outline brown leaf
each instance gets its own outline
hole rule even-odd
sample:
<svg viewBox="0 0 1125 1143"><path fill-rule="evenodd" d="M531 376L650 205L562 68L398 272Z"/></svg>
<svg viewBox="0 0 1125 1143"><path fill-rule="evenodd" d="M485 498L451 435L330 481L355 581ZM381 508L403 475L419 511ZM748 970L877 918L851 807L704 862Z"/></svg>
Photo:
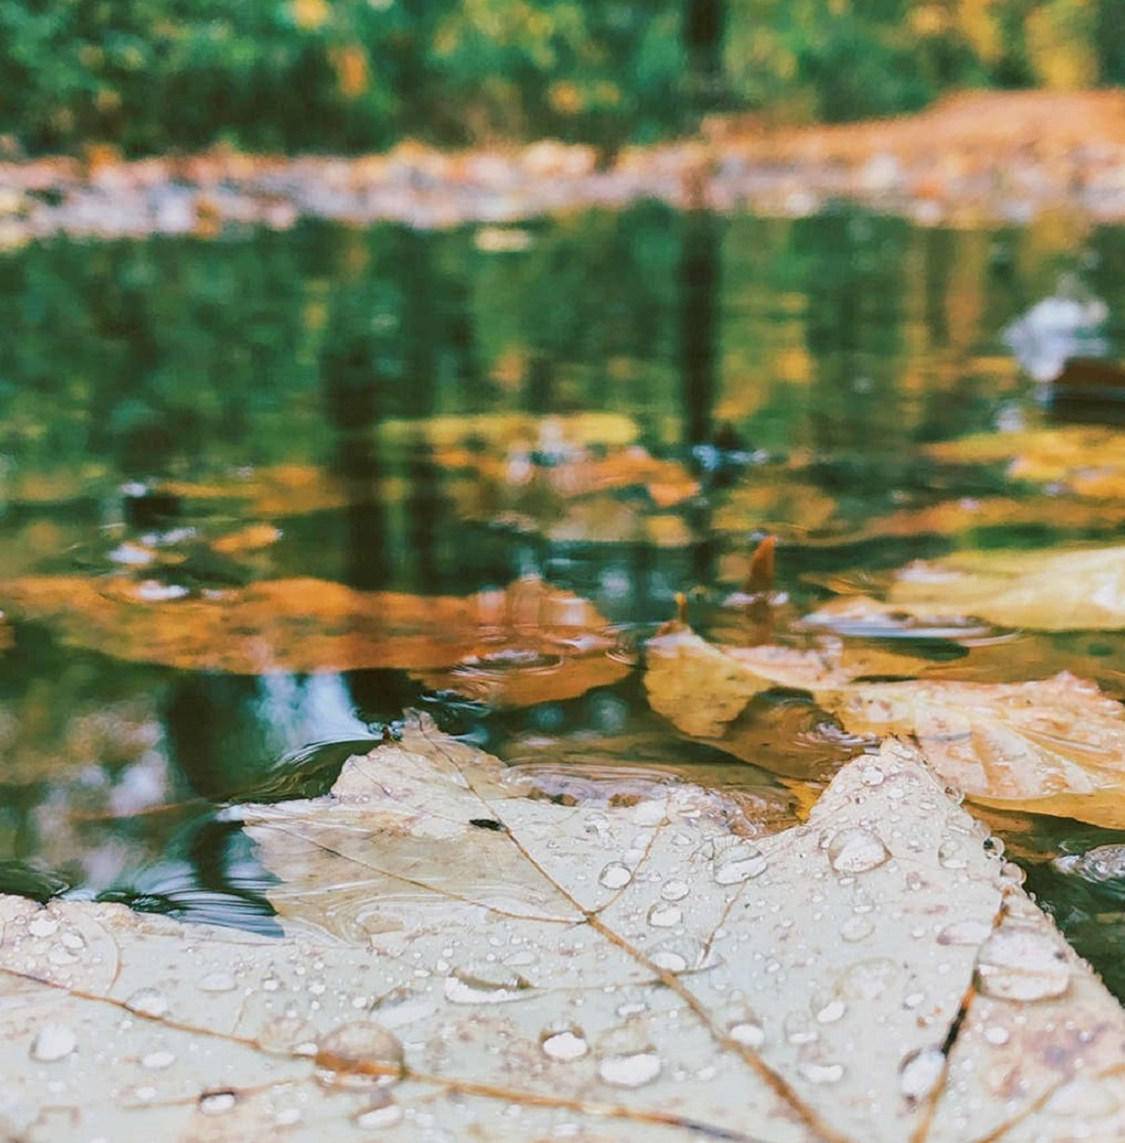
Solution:
<svg viewBox="0 0 1125 1143"><path fill-rule="evenodd" d="M754 696L775 686L812 691L841 686L863 675L908 675L918 672L920 660L880 649L856 648L834 639L823 639L819 645L804 649L772 644L744 648L712 645L687 627L677 625L647 643L645 685L651 707L689 736L709 739L721 737L725 726L736 719Z"/></svg>
<svg viewBox="0 0 1125 1143"><path fill-rule="evenodd" d="M886 597L891 605L914 614L932 612L935 607L986 620L1004 626L1048 630L1116 629L1125 627L1125 545L1057 551L963 552L939 561L910 564L897 574Z"/></svg>
<svg viewBox="0 0 1125 1143"><path fill-rule="evenodd" d="M557 660L562 674L571 658L589 657L591 663L608 645L604 620L590 603L533 578L519 580L504 590L482 592L469 597L413 595L395 592L362 592L337 583L308 578L267 581L202 597L160 598L162 592L124 578L94 579L77 576L41 576L0 583L0 597L14 616L48 623L71 645L96 649L126 660L158 663L193 670L223 670L247 675L275 671L322 672L377 667L421 671L445 669L490 656L527 654ZM614 664L591 673L610 680L620 676Z"/></svg>

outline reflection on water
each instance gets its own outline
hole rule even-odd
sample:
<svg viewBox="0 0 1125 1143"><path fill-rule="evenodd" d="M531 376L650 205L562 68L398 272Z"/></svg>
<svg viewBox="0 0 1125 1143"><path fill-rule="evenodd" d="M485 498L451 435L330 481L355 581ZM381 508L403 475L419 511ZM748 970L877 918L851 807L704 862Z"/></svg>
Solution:
<svg viewBox="0 0 1125 1143"><path fill-rule="evenodd" d="M684 594L694 624L732 639L760 640L762 616L783 635L834 587L958 546L1025 546L1121 534L1122 498L1085 499L1069 488L1029 484L999 463L940 463L928 445L965 434L1018 428L1043 416L1003 334L1059 285L1105 303L1098 338L1120 345L1122 232L1048 215L1027 230L951 232L845 210L791 222L641 207L619 215L578 214L531 225L519 241L476 243L472 234L310 227L225 240L36 245L0 257L0 294L9 328L0 346L0 578L10 614L0 658L0 883L42 897L66 888L198 918L269 928L268 879L238 829L214 816L225 801L321 793L351 750L366 749L412 705L516 764L541 796L579 797L635 764L634 782L688 773L739 792L764 820L783 824L801 797L794 780L821 781L856 745L798 693L763 695L740 717L735 754L681 741L648 707L636 673L640 646ZM924 659L941 678L1030 678L1068 667L1122 694L1118 636L1041 636L907 624L838 630ZM780 538L775 598L765 613L723 603L746 588L750 551L767 532ZM1059 820L1040 824L1039 856L1063 849L1086 828ZM1090 887L1073 930L1086 932L1107 890Z"/></svg>

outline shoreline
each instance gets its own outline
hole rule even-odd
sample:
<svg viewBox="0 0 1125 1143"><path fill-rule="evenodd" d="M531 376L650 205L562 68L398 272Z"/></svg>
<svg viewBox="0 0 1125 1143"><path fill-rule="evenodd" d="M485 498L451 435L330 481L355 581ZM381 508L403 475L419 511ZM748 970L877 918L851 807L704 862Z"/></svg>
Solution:
<svg viewBox="0 0 1125 1143"><path fill-rule="evenodd" d="M525 145L449 153L406 141L384 155L268 157L217 149L195 155L123 160L95 151L86 161L58 156L0 164L0 251L60 235L99 239L184 235L211 238L249 226L284 230L307 218L360 226L392 221L427 231L472 224L503 225L576 209L620 209L648 199L678 207L798 218L845 201L930 226L1024 225L1046 211L1067 210L1098 224L1125 220L1125 92L973 92L949 97L915 116L828 126L772 129L745 115L711 119L697 138L623 149L611 166L601 169L595 147L544 140Z"/></svg>

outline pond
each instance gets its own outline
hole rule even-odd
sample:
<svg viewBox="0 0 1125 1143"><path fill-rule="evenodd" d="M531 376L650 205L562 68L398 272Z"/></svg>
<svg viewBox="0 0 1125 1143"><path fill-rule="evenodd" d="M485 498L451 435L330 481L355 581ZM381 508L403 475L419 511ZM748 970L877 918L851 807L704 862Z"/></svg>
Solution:
<svg viewBox="0 0 1125 1143"><path fill-rule="evenodd" d="M650 708L642 678L644 640L677 614L707 635L800 637L800 617L837 592L865 589L891 569L962 548L1044 549L1063 542L1115 539L1125 530L1125 500L1031 479L996 459L950 461L940 442L1059 422L1013 356L1003 330L1042 299L1062 292L1106 303L1108 343L1120 345L1125 231L1057 215L1001 231L929 229L848 208L794 220L687 213L645 204L620 213L576 213L514 227L479 227L439 233L302 224L287 232L95 243L56 239L0 255L5 336L0 344L0 639L0 888L42 898L58 894L124 901L139 909L272 931L267 874L224 807L233 801L323 794L346 756L388 735L410 707L524 770L542 796L579 799L591 783L616 783L627 797L631 775L695 778L740 793L780 827L796 817L839 762L861 748L799 691L777 689L756 701L742 751L684 737ZM1056 859L1125 839L1125 834L1057 817L981 811L1071 939L1125 995L1125 884ZM978 627L849 633L856 641L908 649L934 678L1013 682L1070 669L1120 699L1125 693L1125 641L1118 632L1034 633ZM773 577L751 554L766 535L778 537Z"/></svg>

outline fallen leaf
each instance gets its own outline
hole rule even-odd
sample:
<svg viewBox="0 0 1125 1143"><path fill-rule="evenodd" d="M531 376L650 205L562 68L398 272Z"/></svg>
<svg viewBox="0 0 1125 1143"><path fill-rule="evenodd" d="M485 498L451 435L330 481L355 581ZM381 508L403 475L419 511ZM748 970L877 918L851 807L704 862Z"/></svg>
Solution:
<svg viewBox="0 0 1125 1143"><path fill-rule="evenodd" d="M553 651L499 649L465 657L451 669L418 673L414 676L429 690L454 692L465 698L484 703L495 709L526 707L548 702L561 702L580 696L595 688L613 685L629 675L631 666L609 655L615 645L610 637L590 634L570 641L559 635Z"/></svg>
<svg viewBox="0 0 1125 1143"><path fill-rule="evenodd" d="M485 443L492 452L526 445L547 452L574 451L595 446L622 447L633 445L638 435L638 427L634 419L624 414L605 412L581 412L543 417L527 413L504 412L468 415L464 414L433 416L420 421L415 419L390 419L380 422L376 429L377 440L390 445L403 444L413 449L423 443L437 450Z"/></svg>
<svg viewBox="0 0 1125 1143"><path fill-rule="evenodd" d="M246 504L246 512L261 517L285 518L342 508L350 502L346 482L321 467L301 464L285 464L265 467L235 474L227 481L196 481L180 480L164 481L159 487L160 492L191 501L238 501Z"/></svg>
<svg viewBox="0 0 1125 1143"><path fill-rule="evenodd" d="M706 739L720 738L726 725L734 721L756 695L775 686L813 691L842 686L863 675L913 675L925 663L915 658L875 648L857 648L838 639L822 639L816 647L802 648L771 644L743 648L712 645L686 626L678 625L650 640L646 646L645 688L651 707L688 736Z"/></svg>
<svg viewBox="0 0 1125 1143"><path fill-rule="evenodd" d="M544 474L551 488L562 496L569 497L624 490L633 487L644 487L659 508L669 508L695 495L699 490L699 483L679 462L655 458L640 446L633 446L602 458L580 458L546 469Z"/></svg>
<svg viewBox="0 0 1125 1143"><path fill-rule="evenodd" d="M873 517L866 522L858 536L848 535L851 542L858 538L901 537L911 538L928 534L950 536L986 529L1048 528L1054 531L1087 535L1108 534L1125 522L1125 488L1120 502L1094 501L1072 495L1034 496L1017 499L1010 497L958 498L923 507L901 509L885 516Z"/></svg>
<svg viewBox="0 0 1125 1143"><path fill-rule="evenodd" d="M359 591L337 583L309 578L270 580L197 598L157 583L154 587L123 578L98 579L76 576L40 576L0 582L0 597L14 617L48 623L69 645L99 650L126 660L157 663L192 670L223 670L244 675L276 671L323 672L367 668L393 668L418 671L443 670L467 663L548 663L564 676L569 662L584 659L591 686L620 677L619 664L592 665L613 643L604 633L607 624L590 602L533 578L520 579L504 589L464 597ZM513 694L520 685L514 673L501 689ZM553 684L573 691L576 683L570 679Z"/></svg>
<svg viewBox="0 0 1125 1143"><path fill-rule="evenodd" d="M959 553L939 561L911 563L897 574L887 594L887 602L900 610L923 615L937 607L1004 626L1048 630L1116 629L1125 627L1125 544L1116 546L1056 551L996 551Z"/></svg>
<svg viewBox="0 0 1125 1143"><path fill-rule="evenodd" d="M373 1127L403 1141L429 1134L513 1142L573 1133L597 1143L710 1138L778 1143L931 1140L937 1143L1001 1137L1061 1139L1076 1113L1110 1139L1123 1129L1119 1075L1125 1014L978 841L969 816L948 800L913 750L889 743L880 757L844 768L812 811L809 824L751 843L732 831L738 812L717 795L686 785L629 806L565 807L512 795L497 762L420 724L403 741L347 762L329 798L241 810L265 862L286 880L272 892L285 935L275 940L134 915L119 906L0 898L0 1062L6 1078L0 1116L6 1134L39 1142L88 1138L266 1139L292 1127L303 1138L335 1138ZM960 846L958 866L940 859L952 842Z"/></svg>
<svg viewBox="0 0 1125 1143"><path fill-rule="evenodd" d="M538 528L533 522L530 530L537 530L554 543L608 544L615 545L645 543L664 548L686 547L695 539L689 525L680 517L667 514L651 514L639 506L606 494L581 498L568 504L560 517Z"/></svg>
<svg viewBox="0 0 1125 1143"><path fill-rule="evenodd" d="M840 595L803 617L801 624L804 628L826 630L845 636L868 638L946 639L953 640L969 639L990 634L992 629L954 611L943 610L940 602L936 601L927 608L921 606L909 607L883 602L866 595Z"/></svg>
<svg viewBox="0 0 1125 1143"><path fill-rule="evenodd" d="M983 433L928 446L927 452L936 459L946 462L977 464L1006 462L1009 478L1062 485L1079 495L1099 499L1125 499L1125 431L1108 427L1062 426L1009 433Z"/></svg>
<svg viewBox="0 0 1125 1143"><path fill-rule="evenodd" d="M790 480L781 474L771 474L766 478L741 483L725 496L715 511L712 526L716 532L738 534L766 530L782 536L800 536L823 529L833 520L837 511L837 502L814 484Z"/></svg>
<svg viewBox="0 0 1125 1143"><path fill-rule="evenodd" d="M252 524L221 536L212 541L211 546L214 550L226 555L234 555L261 550L274 544L281 538L282 532L273 525L262 523Z"/></svg>
<svg viewBox="0 0 1125 1143"><path fill-rule="evenodd" d="M943 681L922 681L869 685L861 684L817 695L818 701L837 716L854 733L915 736L934 770L969 799L1002 809L1070 817L1111 828L1125 828L1125 708L1093 685L1064 672L1045 680L1013 684L980 684Z"/></svg>

